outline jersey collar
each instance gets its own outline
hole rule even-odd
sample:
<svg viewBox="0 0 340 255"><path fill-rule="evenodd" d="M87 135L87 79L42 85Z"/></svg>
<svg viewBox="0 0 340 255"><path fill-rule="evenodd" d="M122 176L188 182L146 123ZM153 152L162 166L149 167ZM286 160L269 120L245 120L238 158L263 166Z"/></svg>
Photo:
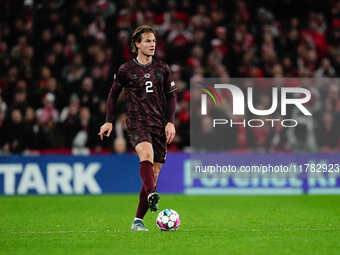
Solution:
<svg viewBox="0 0 340 255"><path fill-rule="evenodd" d="M152 61L150 63L146 64L145 65L138 62L136 58L133 58L133 61L138 65L144 67L150 66L153 62L153 58Z"/></svg>

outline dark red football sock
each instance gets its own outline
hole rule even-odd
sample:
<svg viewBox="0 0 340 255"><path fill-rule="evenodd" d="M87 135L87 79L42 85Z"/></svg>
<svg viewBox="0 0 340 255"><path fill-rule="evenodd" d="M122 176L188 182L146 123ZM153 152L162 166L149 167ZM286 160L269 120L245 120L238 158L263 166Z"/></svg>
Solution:
<svg viewBox="0 0 340 255"><path fill-rule="evenodd" d="M140 176L142 180L143 186L145 190L147 195L153 192L154 192L154 178L153 165L154 164L147 160L140 162Z"/></svg>
<svg viewBox="0 0 340 255"><path fill-rule="evenodd" d="M145 161L140 162L140 176L142 180L143 185L140 191L138 208L137 209L136 217L142 219L143 219L148 209L148 205L147 196L152 192L154 192L154 178L153 165L154 164L149 161L145 160Z"/></svg>
<svg viewBox="0 0 340 255"><path fill-rule="evenodd" d="M139 198L139 202L136 215L137 218L143 219L148 209L147 195L143 186L140 191Z"/></svg>

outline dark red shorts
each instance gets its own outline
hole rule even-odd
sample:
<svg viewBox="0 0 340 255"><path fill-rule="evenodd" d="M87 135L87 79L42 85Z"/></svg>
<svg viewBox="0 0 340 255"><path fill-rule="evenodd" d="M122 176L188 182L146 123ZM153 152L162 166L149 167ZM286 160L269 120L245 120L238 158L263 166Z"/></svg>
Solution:
<svg viewBox="0 0 340 255"><path fill-rule="evenodd" d="M129 141L134 149L136 145L141 142L145 142L146 141L151 143L153 148L154 154L154 162L164 163L166 159L167 149L166 137L165 133L165 129L161 129L148 129L140 129L128 130L128 133Z"/></svg>

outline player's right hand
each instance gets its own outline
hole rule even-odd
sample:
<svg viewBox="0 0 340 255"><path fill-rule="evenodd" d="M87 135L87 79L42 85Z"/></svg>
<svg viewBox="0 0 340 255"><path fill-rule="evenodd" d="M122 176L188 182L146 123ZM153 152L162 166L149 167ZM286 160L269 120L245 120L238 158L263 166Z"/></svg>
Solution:
<svg viewBox="0 0 340 255"><path fill-rule="evenodd" d="M101 126L100 131L98 134L99 135L101 140L103 140L103 136L105 135L105 136L109 137L112 130L112 123L108 122L107 122Z"/></svg>

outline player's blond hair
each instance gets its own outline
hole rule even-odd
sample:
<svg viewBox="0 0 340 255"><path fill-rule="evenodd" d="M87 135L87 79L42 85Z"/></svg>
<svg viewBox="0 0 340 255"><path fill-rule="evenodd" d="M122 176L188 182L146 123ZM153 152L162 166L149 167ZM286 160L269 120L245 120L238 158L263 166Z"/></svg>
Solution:
<svg viewBox="0 0 340 255"><path fill-rule="evenodd" d="M142 34L145 33L153 33L155 36L156 38L156 34L154 30L151 26L147 25L142 25L138 27L137 27L135 31L133 33L131 37L131 50L133 53L137 53L138 51L138 50L135 44L137 42L141 42L142 38Z"/></svg>

